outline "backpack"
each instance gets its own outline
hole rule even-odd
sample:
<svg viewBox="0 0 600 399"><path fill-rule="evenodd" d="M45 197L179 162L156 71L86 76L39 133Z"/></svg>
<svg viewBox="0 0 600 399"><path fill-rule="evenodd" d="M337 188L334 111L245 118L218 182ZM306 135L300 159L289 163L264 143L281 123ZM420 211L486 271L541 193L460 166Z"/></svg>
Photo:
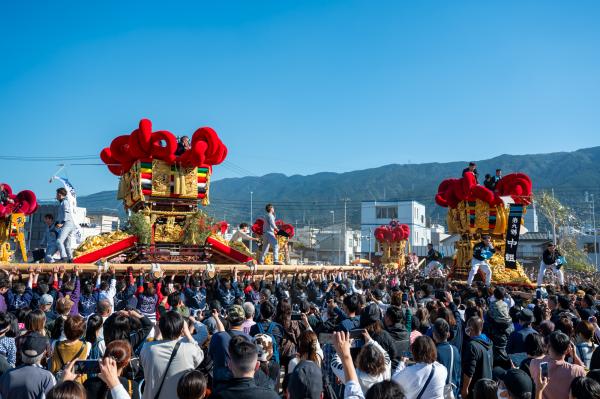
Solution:
<svg viewBox="0 0 600 399"><path fill-rule="evenodd" d="M137 346L132 348L132 354L128 365L126 370L125 375L129 380L140 381L144 378L141 364L140 355L142 349L146 341L147 336L137 344ZM132 339L137 333L137 331L130 333L129 342L131 343Z"/></svg>
<svg viewBox="0 0 600 399"><path fill-rule="evenodd" d="M268 328L266 332L267 335L271 336L273 343L273 357L278 364L280 364L280 358L279 354L278 345L276 338L273 334L273 330L275 326L275 322L270 322ZM265 332L262 323L257 323L257 326L261 334L265 334Z"/></svg>

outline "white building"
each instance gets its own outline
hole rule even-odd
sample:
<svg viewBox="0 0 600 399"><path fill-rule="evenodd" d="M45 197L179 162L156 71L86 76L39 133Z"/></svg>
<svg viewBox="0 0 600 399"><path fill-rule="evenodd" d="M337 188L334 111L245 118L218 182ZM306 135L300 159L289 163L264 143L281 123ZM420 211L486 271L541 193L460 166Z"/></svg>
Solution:
<svg viewBox="0 0 600 399"><path fill-rule="evenodd" d="M426 246L431 240L431 231L426 225L426 221L425 206L417 201L363 201L361 205L361 231L362 241L361 245L363 252L374 252L376 243L374 239L369 240L373 235L374 229L380 226L388 224L392 219L396 219L399 223L406 224L410 227L410 235L409 240L411 247Z"/></svg>
<svg viewBox="0 0 600 399"><path fill-rule="evenodd" d="M301 244L303 256L309 262L314 261L338 265L346 265L357 256L359 256L361 251L361 232L357 230L348 229L344 232L343 226L333 225L322 229L305 227L297 228L293 240Z"/></svg>
<svg viewBox="0 0 600 399"><path fill-rule="evenodd" d="M450 234L446 233L445 228L444 226L437 224L432 224L429 229L430 229L431 233L431 239L430 243L435 247L442 245L442 242L449 237L450 237Z"/></svg>
<svg viewBox="0 0 600 399"><path fill-rule="evenodd" d="M103 233L115 231L120 228L120 220L118 216L98 213L87 213L86 208L80 208L80 212L84 215L84 223L82 226L82 239Z"/></svg>

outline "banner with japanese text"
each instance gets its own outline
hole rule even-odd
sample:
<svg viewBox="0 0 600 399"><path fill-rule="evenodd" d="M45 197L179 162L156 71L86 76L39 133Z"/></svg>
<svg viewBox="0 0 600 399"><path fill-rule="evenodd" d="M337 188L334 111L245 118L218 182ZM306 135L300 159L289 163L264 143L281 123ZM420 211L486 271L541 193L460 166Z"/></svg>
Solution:
<svg viewBox="0 0 600 399"><path fill-rule="evenodd" d="M509 213L505 247L505 267L514 269L517 267L516 260L520 232L520 228L524 209L523 205L511 204Z"/></svg>

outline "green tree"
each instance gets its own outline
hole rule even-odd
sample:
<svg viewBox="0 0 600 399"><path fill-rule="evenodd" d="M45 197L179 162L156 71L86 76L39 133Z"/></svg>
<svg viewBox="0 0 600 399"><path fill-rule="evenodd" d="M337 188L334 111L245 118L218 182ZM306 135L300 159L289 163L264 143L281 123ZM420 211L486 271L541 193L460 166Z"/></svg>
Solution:
<svg viewBox="0 0 600 399"><path fill-rule="evenodd" d="M548 221L552 225L554 241L558 246L561 252L565 257L567 261L566 268L577 270L594 270L593 266L589 260L585 251L577 245L577 232L581 224L579 220L571 208L563 204L551 194L547 192L542 192L535 200L537 208L540 212Z"/></svg>

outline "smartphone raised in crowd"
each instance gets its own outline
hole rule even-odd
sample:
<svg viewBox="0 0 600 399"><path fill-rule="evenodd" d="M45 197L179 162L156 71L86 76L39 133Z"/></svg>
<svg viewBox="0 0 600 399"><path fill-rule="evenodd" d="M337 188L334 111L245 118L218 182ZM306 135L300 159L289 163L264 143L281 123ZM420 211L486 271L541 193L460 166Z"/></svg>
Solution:
<svg viewBox="0 0 600 399"><path fill-rule="evenodd" d="M548 376L548 362L543 362L541 363L540 364L540 371L542 378L547 378Z"/></svg>
<svg viewBox="0 0 600 399"><path fill-rule="evenodd" d="M349 334L351 339L363 339L364 336L363 335L365 331L365 329L352 329L354 330L350 330Z"/></svg>
<svg viewBox="0 0 600 399"><path fill-rule="evenodd" d="M402 302L408 302L408 295L405 291L402 295Z"/></svg>
<svg viewBox="0 0 600 399"><path fill-rule="evenodd" d="M292 321L296 320L297 321L301 321L302 319L302 314L300 313L292 313L291 315L291 319Z"/></svg>
<svg viewBox="0 0 600 399"><path fill-rule="evenodd" d="M74 365L74 374L100 374L100 364L99 360L77 360Z"/></svg>

